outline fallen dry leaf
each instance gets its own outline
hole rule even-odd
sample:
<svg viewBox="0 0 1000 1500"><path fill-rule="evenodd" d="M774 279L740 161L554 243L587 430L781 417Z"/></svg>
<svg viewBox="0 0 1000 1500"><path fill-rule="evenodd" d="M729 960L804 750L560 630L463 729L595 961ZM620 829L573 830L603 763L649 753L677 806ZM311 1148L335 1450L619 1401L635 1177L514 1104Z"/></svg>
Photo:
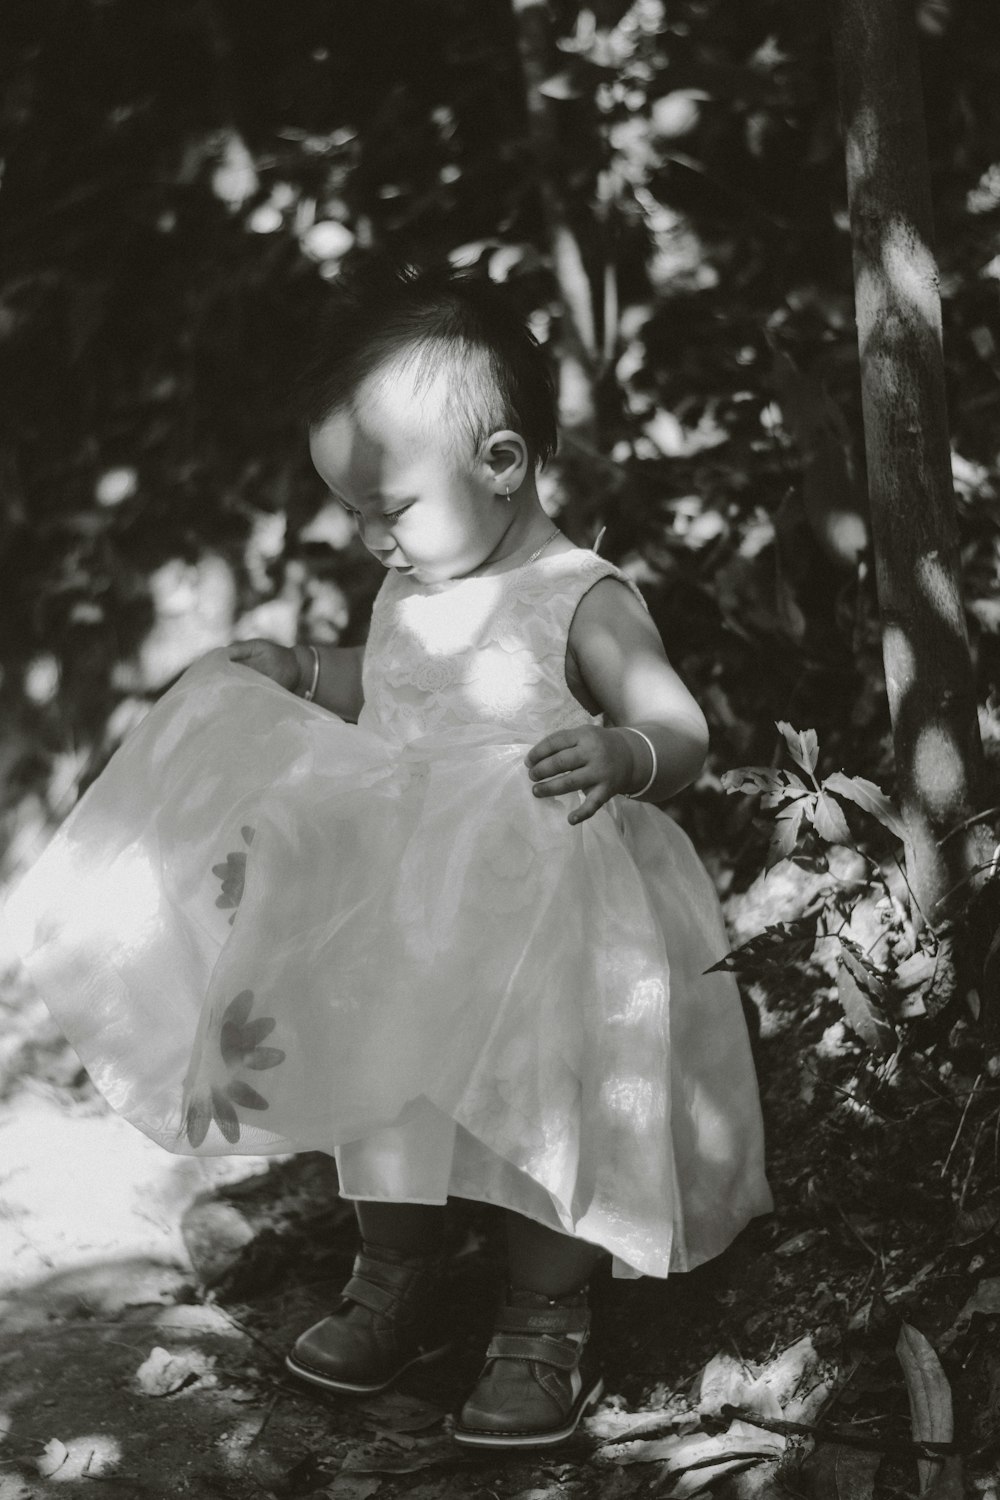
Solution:
<svg viewBox="0 0 1000 1500"><path fill-rule="evenodd" d="M332 1500L369 1500L380 1488L382 1481L380 1477L346 1474L339 1474L327 1491Z"/></svg>
<svg viewBox="0 0 1000 1500"><path fill-rule="evenodd" d="M662 1436L674 1431L679 1435L696 1429L700 1424L698 1416L693 1413L674 1415L661 1410L625 1411L609 1408L598 1410L583 1422L584 1430L592 1437L602 1442L621 1441L651 1433Z"/></svg>
<svg viewBox="0 0 1000 1500"><path fill-rule="evenodd" d="M807 1468L811 1480L814 1500L871 1500L875 1476L881 1462L881 1453L868 1452L833 1443L821 1443L808 1461Z"/></svg>
<svg viewBox="0 0 1000 1500"><path fill-rule="evenodd" d="M720 1353L712 1358L702 1373L697 1410L704 1415L719 1417L725 1407L740 1407L753 1412L767 1419L779 1419L783 1414L778 1397L770 1386L755 1376L750 1367L731 1355Z"/></svg>
<svg viewBox="0 0 1000 1500"><path fill-rule="evenodd" d="M48 1478L55 1474L66 1462L69 1456L69 1450L58 1438L52 1438L46 1444L42 1454L36 1462L36 1466L41 1477Z"/></svg>
<svg viewBox="0 0 1000 1500"><path fill-rule="evenodd" d="M903 1322L895 1351L902 1367L909 1397L913 1438L918 1441L951 1443L954 1433L952 1402L950 1385L936 1353L928 1340L917 1328ZM961 1462L956 1455L941 1460L917 1459L921 1495L934 1490L935 1500L962 1500Z"/></svg>
<svg viewBox="0 0 1000 1500"><path fill-rule="evenodd" d="M372 1417L379 1425L396 1433L406 1433L423 1431L439 1423L445 1415L444 1409L419 1398L395 1392L389 1392L363 1405L360 1409L364 1415Z"/></svg>
<svg viewBox="0 0 1000 1500"><path fill-rule="evenodd" d="M941 1343L947 1347L975 1315L990 1316L1000 1316L1000 1276L982 1279L978 1284L975 1291L967 1300L959 1312L951 1328Z"/></svg>
<svg viewBox="0 0 1000 1500"><path fill-rule="evenodd" d="M214 1358L196 1349L192 1349L173 1354L160 1346L154 1346L147 1358L139 1367L134 1378L140 1390L147 1396L160 1397L169 1395L197 1382L204 1384L215 1383L216 1377L213 1372Z"/></svg>
<svg viewBox="0 0 1000 1500"><path fill-rule="evenodd" d="M340 1474L371 1474L410 1473L441 1464L455 1465L464 1458L449 1435L414 1441L413 1447L405 1452L369 1445L361 1445L348 1453L341 1466Z"/></svg>
<svg viewBox="0 0 1000 1500"><path fill-rule="evenodd" d="M708 1484L708 1472L717 1477L716 1470L724 1470L735 1464L777 1457L784 1452L786 1440L783 1436L762 1431L738 1419L733 1421L725 1432L714 1434L699 1432L687 1434L673 1434L659 1438L618 1443L604 1447L597 1456L600 1462L626 1465L656 1463L664 1465L664 1474L679 1474L689 1469L703 1473L702 1485Z"/></svg>
<svg viewBox="0 0 1000 1500"><path fill-rule="evenodd" d="M810 1228L794 1235L784 1241L776 1247L773 1253L780 1258L789 1258L801 1253L810 1248L822 1238L822 1231L815 1228Z"/></svg>

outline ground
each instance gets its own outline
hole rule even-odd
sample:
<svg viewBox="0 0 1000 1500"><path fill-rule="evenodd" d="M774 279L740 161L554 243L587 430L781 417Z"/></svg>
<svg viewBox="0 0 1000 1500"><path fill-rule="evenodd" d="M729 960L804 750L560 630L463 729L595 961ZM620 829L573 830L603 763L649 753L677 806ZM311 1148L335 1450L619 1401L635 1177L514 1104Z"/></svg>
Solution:
<svg viewBox="0 0 1000 1500"><path fill-rule="evenodd" d="M666 1282L596 1280L594 1329L606 1372L607 1397L571 1443L550 1455L466 1456L451 1444L447 1423L480 1365L502 1272L496 1222L489 1209L455 1206L453 1278L454 1357L369 1401L324 1397L284 1372L283 1353L296 1334L325 1310L350 1268L355 1234L327 1157L209 1162L170 1157L110 1113L38 1003L9 983L0 1005L6 1023L0 1063L0 1500L151 1497L295 1497L511 1500L696 1494L706 1483L732 1500L771 1495L846 1499L918 1493L913 1435L948 1439L946 1405L954 1395L956 1457L924 1468L937 1500L955 1500L964 1491L995 1500L1000 1441L1000 1294L995 1153L1000 1120L1000 1083L986 1071L964 1093L927 1063L896 1081L874 1076L843 1026L823 975L798 971L756 997L764 1016L758 1054L776 1206L713 1264ZM899 1354L900 1327L912 1330L917 1355ZM724 1402L751 1420L733 1422Z"/></svg>

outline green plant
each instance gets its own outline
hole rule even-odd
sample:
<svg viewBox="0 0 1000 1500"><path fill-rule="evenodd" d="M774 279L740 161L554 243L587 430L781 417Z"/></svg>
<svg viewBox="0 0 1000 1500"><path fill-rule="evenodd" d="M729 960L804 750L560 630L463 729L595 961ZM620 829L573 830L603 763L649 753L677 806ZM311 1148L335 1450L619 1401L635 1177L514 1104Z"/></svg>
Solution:
<svg viewBox="0 0 1000 1500"><path fill-rule="evenodd" d="M836 978L838 998L848 1024L872 1051L886 1057L898 1049L901 1023L936 1012L936 995L949 995L953 986L939 970L950 961L941 934L913 921L912 900L893 893L884 865L870 855L852 831L842 803L849 803L886 828L901 843L905 832L900 814L876 783L837 771L818 781L819 744L815 729L797 730L784 721L776 724L800 772L764 767L743 767L725 772L722 781L727 793L758 796L761 808L775 815L765 862L765 874L787 859L829 879L819 885L805 913L798 919L769 926L712 966L747 977L765 975L776 963L809 963L821 943L837 943ZM882 930L865 948L852 931L852 916L862 901L878 914ZM830 867L827 848L839 845L855 852L850 875L841 878Z"/></svg>

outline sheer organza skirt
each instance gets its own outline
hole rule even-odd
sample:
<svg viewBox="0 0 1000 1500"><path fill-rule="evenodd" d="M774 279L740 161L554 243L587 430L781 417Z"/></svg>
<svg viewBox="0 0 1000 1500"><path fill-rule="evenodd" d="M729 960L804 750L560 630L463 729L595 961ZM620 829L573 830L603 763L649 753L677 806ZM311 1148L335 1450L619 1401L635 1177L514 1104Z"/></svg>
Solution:
<svg viewBox="0 0 1000 1500"><path fill-rule="evenodd" d="M196 663L132 733L9 902L5 918L42 994L112 1107L171 1152L194 1154L335 1151L348 1196L440 1203L449 1194L493 1201L606 1247L621 1274L668 1274L716 1255L751 1216L769 1208L756 1082L737 992L730 976L703 973L728 947L711 882L683 832L656 808L619 799L577 828L567 825L568 799L533 798L523 763L529 744L488 726L453 728L399 745L298 699L218 652Z"/></svg>

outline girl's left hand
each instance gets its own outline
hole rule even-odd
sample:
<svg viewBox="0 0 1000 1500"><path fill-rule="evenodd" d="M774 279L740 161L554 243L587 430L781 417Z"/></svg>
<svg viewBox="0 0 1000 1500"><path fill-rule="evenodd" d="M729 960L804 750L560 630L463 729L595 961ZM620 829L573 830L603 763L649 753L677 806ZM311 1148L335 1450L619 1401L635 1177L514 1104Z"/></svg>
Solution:
<svg viewBox="0 0 1000 1500"><path fill-rule="evenodd" d="M556 731L538 742L529 752L525 760L535 797L552 797L578 791L585 792L584 801L569 814L568 823L577 824L589 818L612 798L642 784L630 740L637 737L618 729L583 725L577 728Z"/></svg>

